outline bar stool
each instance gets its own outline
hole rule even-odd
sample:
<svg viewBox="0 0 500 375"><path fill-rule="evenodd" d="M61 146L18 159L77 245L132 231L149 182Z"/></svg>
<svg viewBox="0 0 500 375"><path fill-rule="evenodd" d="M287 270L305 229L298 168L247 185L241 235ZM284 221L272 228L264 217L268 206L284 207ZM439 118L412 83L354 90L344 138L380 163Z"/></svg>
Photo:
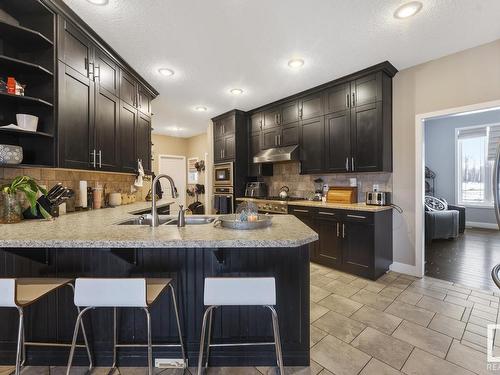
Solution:
<svg viewBox="0 0 500 375"><path fill-rule="evenodd" d="M73 279L45 278L9 278L7 279L0 279L0 307L17 308L19 315L19 323L17 343L15 374L19 375L22 367L26 359L26 346L63 347L68 347L76 345L76 338L72 344L39 342L26 342L24 328L24 309L33 304L45 296L64 286L71 287L74 293ZM81 327L85 344L77 346L86 348L89 361L89 372L92 368L92 360L85 329L83 322L79 322ZM78 314L81 310L77 307Z"/></svg>
<svg viewBox="0 0 500 375"><path fill-rule="evenodd" d="M204 293L204 305L208 306L204 313L200 343L197 374L202 375L202 364L203 360L206 331L206 325L208 319L208 334L207 341L205 370L208 366L210 347L225 346L271 345L275 346L277 363L281 375L284 375L283 362L278 320L278 316L274 307L276 304L276 295L275 278L269 277L262 277L258 278L205 278ZM268 308L271 312L274 340L274 342L254 343L216 344L211 344L212 314L213 310L220 306L262 306Z"/></svg>
<svg viewBox="0 0 500 375"><path fill-rule="evenodd" d="M77 278L75 285L75 305L83 308L78 316L73 338L73 345L70 352L66 375L70 374L75 348L76 340L82 318L87 311L98 308L113 308L114 331L113 336L113 361L112 370L117 369L117 347L148 347L148 374L153 375L153 347L180 347L182 352L182 367L186 369L187 365L175 293L171 279L158 279L132 278L128 279L116 278ZM150 307L167 287L170 287L177 325L180 344L152 344ZM140 308L145 312L147 324L147 344L121 344L117 343L116 309L125 307Z"/></svg>

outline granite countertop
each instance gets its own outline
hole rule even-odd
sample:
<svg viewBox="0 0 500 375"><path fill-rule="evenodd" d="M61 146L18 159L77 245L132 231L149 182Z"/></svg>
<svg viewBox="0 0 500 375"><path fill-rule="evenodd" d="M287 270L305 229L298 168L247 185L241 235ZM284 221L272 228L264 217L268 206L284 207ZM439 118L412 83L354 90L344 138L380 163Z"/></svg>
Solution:
<svg viewBox="0 0 500 375"><path fill-rule="evenodd" d="M393 208L390 206L378 206L368 205L364 202L348 204L336 203L324 203L320 201L303 200L286 201L289 206L303 206L320 208L331 209L340 209L358 211L373 212L377 212L389 210ZM242 198L237 198L238 201L252 201L257 202L261 199L249 198L244 197Z"/></svg>
<svg viewBox="0 0 500 375"><path fill-rule="evenodd" d="M154 228L147 225L115 225L134 216L130 213L150 207L151 202L138 202L129 205L64 215L53 220L25 220L17 224L8 224L0 225L0 248L12 247L29 248L43 247L66 248L70 247L81 248L193 248L270 247L297 247L318 240L318 235L294 216L290 215L274 215L272 226L264 229L254 230L234 230L216 227L212 224L190 225L180 228L174 225L165 225ZM158 202L158 207L173 204L167 198Z"/></svg>

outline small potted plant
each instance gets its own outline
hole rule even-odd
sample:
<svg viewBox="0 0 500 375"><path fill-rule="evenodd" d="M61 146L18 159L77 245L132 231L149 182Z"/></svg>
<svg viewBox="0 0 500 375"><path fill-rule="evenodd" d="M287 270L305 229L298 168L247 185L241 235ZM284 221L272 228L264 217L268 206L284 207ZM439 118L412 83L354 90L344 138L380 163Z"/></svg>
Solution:
<svg viewBox="0 0 500 375"><path fill-rule="evenodd" d="M37 201L37 195L39 192L43 194L47 193L45 189L38 185L34 179L28 176L18 176L9 184L2 185L0 188L0 223L2 224L19 223L22 219L22 209L18 194L19 192L24 193L30 205L31 211L33 215L37 215L37 207L45 219L51 218L51 216Z"/></svg>

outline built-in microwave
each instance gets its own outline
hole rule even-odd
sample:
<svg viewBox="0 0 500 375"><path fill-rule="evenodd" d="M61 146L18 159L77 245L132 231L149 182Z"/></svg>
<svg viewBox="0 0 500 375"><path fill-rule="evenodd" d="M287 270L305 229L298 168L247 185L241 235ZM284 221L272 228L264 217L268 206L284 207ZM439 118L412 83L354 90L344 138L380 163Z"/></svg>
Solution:
<svg viewBox="0 0 500 375"><path fill-rule="evenodd" d="M233 186L233 165L232 161L227 163L214 164L214 186Z"/></svg>

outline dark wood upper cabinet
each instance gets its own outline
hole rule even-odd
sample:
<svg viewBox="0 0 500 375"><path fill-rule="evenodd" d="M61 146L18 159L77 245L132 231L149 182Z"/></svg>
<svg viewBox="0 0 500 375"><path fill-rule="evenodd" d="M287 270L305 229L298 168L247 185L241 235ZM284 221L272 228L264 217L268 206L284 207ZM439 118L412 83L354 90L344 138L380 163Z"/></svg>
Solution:
<svg viewBox="0 0 500 375"><path fill-rule="evenodd" d="M90 39L77 27L70 22L59 16L59 24L58 45L57 52L59 61L60 60L80 74L86 77L93 79L94 68L93 65L93 45Z"/></svg>
<svg viewBox="0 0 500 375"><path fill-rule="evenodd" d="M94 123L94 81L84 76L74 69L60 62L58 70L59 74L59 101L58 105L59 109L58 123L59 139L58 145L59 155L59 163L61 167L70 168L88 169L96 162L95 155L91 147L93 143Z"/></svg>
<svg viewBox="0 0 500 375"><path fill-rule="evenodd" d="M299 99L299 117L304 120L324 115L324 104L323 106L324 98L324 92L318 92L320 93L315 93Z"/></svg>
<svg viewBox="0 0 500 375"><path fill-rule="evenodd" d="M120 93L119 95L121 100L130 105L136 108L137 104L137 93L138 85L136 81L130 76L122 70L120 72Z"/></svg>
<svg viewBox="0 0 500 375"><path fill-rule="evenodd" d="M376 102L368 105L358 106L351 111L351 145L352 149L351 164L351 170L357 172L374 172L383 170L383 143L382 112L382 102Z"/></svg>
<svg viewBox="0 0 500 375"><path fill-rule="evenodd" d="M267 129L278 126L279 124L279 117L281 112L281 108L279 107L274 107L264 112L264 122L263 129Z"/></svg>
<svg viewBox="0 0 500 375"><path fill-rule="evenodd" d="M137 159L141 160L143 167L146 172L151 172L151 121L149 117L139 113L138 117L136 135L136 149Z"/></svg>
<svg viewBox="0 0 500 375"><path fill-rule="evenodd" d="M95 49L94 64L94 80L99 86L101 91L104 90L115 96L119 96L119 81L120 77L119 73L119 69L116 63L113 62L107 55L107 54L99 49Z"/></svg>
<svg viewBox="0 0 500 375"><path fill-rule="evenodd" d="M342 112L350 108L351 97L350 96L351 93L350 88L350 82L334 86L326 91L325 98L325 113L329 114L330 113Z"/></svg>
<svg viewBox="0 0 500 375"><path fill-rule="evenodd" d="M250 118L250 132L252 133L259 132L262 130L263 126L263 114L260 112L253 114Z"/></svg>
<svg viewBox="0 0 500 375"><path fill-rule="evenodd" d="M138 117L138 113L137 109L121 100L120 105L120 130L119 134L120 142L120 163L122 171L133 173L137 170L137 161L136 142Z"/></svg>
<svg viewBox="0 0 500 375"><path fill-rule="evenodd" d="M298 145L299 141L299 127L298 122L297 122L281 126L281 131L279 135L278 144L281 147L294 145Z"/></svg>
<svg viewBox="0 0 500 375"><path fill-rule="evenodd" d="M316 118L302 121L300 125L300 149L301 171L302 174L309 173L318 173L324 170L324 117L322 116Z"/></svg>
<svg viewBox="0 0 500 375"><path fill-rule="evenodd" d="M214 136L217 138L225 137L229 135L231 135L235 133L235 118L233 117L223 117L225 118L221 118L214 122Z"/></svg>
<svg viewBox="0 0 500 375"><path fill-rule="evenodd" d="M271 148L278 147L279 145L278 137L281 135L281 129L278 127L274 127L269 129L264 129L262 132L262 144L261 146L263 150Z"/></svg>
<svg viewBox="0 0 500 375"><path fill-rule="evenodd" d="M296 122L299 120L299 112L298 101L295 100L281 105L278 121L279 119L279 125L285 125Z"/></svg>
<svg viewBox="0 0 500 375"><path fill-rule="evenodd" d="M151 105L152 97L150 93L141 85L139 85L138 88L138 108L142 113L147 115L148 116L152 115L151 114Z"/></svg>
<svg viewBox="0 0 500 375"><path fill-rule="evenodd" d="M119 167L119 149L120 145L119 132L119 113L120 101L118 97L111 94L106 90L98 85L96 85L95 104L95 131L94 135L95 139L94 146L90 148L96 151L96 168L106 170L117 170Z"/></svg>
<svg viewBox="0 0 500 375"><path fill-rule="evenodd" d="M351 97L351 107L361 106L383 100L382 85L382 72L378 72L355 80L351 82L351 88L352 92Z"/></svg>
<svg viewBox="0 0 500 375"><path fill-rule="evenodd" d="M344 110L343 112L339 112L325 116L325 170L331 173L344 173L350 171L350 162L351 152L350 147L351 143L350 130L351 126L350 115L350 110Z"/></svg>

